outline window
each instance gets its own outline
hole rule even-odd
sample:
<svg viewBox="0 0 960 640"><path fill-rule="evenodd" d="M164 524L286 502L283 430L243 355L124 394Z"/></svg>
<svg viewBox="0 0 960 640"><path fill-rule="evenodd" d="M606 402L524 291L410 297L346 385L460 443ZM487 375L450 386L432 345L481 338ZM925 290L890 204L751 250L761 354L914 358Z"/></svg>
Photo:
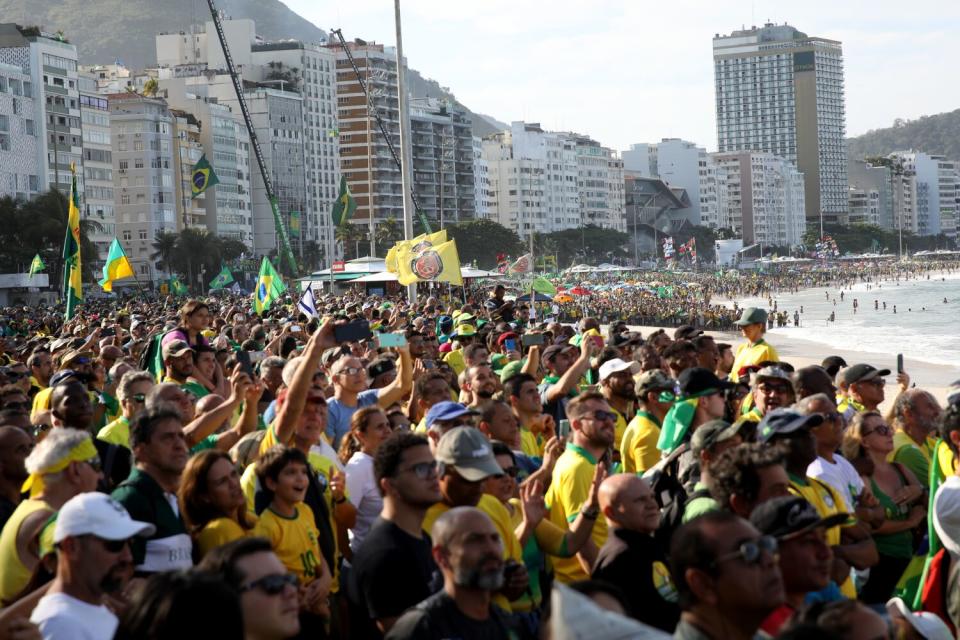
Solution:
<svg viewBox="0 0 960 640"><path fill-rule="evenodd" d="M139 238L142 242L143 241L147 240L147 231L142 229L140 230L139 231Z"/></svg>
<svg viewBox="0 0 960 640"><path fill-rule="evenodd" d="M124 241L128 241L132 240L132 235L130 230L124 230L122 234L123 238Z"/></svg>
<svg viewBox="0 0 960 640"><path fill-rule="evenodd" d="M9 116L0 114L0 132L9 132Z"/></svg>

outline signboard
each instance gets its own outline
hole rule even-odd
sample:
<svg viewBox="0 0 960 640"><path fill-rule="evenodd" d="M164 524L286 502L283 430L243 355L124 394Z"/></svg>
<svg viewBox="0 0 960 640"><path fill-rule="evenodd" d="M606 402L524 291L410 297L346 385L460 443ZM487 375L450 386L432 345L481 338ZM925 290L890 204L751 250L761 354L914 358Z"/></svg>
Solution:
<svg viewBox="0 0 960 640"><path fill-rule="evenodd" d="M793 60L794 72L815 71L815 53L811 51L804 52L798 52L794 53Z"/></svg>
<svg viewBox="0 0 960 640"><path fill-rule="evenodd" d="M345 261L333 261L331 271L333 273L343 273L345 270Z"/></svg>

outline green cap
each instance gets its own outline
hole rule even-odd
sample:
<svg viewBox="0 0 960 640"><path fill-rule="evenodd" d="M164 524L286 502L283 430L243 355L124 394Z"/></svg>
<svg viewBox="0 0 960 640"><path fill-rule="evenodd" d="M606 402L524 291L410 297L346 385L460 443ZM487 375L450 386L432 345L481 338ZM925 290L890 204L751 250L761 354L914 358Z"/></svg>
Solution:
<svg viewBox="0 0 960 640"><path fill-rule="evenodd" d="M691 447L694 453L698 455L704 450L735 437L743 426L743 422L736 422L732 424L720 419L715 419L697 427L691 439Z"/></svg>
<svg viewBox="0 0 960 640"><path fill-rule="evenodd" d="M503 367L500 373L500 379L501 383L505 383L507 380L521 372L524 365L524 361L511 361Z"/></svg>
<svg viewBox="0 0 960 640"><path fill-rule="evenodd" d="M734 323L738 326L747 326L753 324L766 324L768 316L767 312L761 308L753 307L748 307L743 310L740 318Z"/></svg>

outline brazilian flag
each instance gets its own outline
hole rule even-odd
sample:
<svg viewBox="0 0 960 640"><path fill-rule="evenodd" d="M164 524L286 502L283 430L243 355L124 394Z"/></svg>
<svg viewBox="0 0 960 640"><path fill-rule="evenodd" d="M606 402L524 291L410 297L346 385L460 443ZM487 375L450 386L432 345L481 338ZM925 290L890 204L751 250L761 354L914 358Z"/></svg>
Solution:
<svg viewBox="0 0 960 640"><path fill-rule="evenodd" d="M286 287L280 276L266 256L264 256L262 262L257 284L253 296L253 311L261 316L264 310L269 310L272 302L276 300L286 291Z"/></svg>
<svg viewBox="0 0 960 640"><path fill-rule="evenodd" d="M218 178L206 158L204 153L194 166L193 172L191 177L192 189L192 198L195 198L203 193L210 187L219 183Z"/></svg>
<svg viewBox="0 0 960 640"><path fill-rule="evenodd" d="M228 266L224 266L215 278L209 283L210 289L217 290L222 289L234 282L234 278Z"/></svg>
<svg viewBox="0 0 960 640"><path fill-rule="evenodd" d="M352 215L356 209L357 205L350 191L344 176L341 176L339 195L333 206L332 213L332 220L334 225L339 226L346 222Z"/></svg>
<svg viewBox="0 0 960 640"><path fill-rule="evenodd" d="M169 283L169 290L171 294L178 295L185 295L189 293L188 287L181 282L178 276L175 275L170 278Z"/></svg>
<svg viewBox="0 0 960 640"><path fill-rule="evenodd" d="M37 273L42 272L46 267L46 266L38 252L38 254L36 254L31 263L29 270L29 276L31 277Z"/></svg>

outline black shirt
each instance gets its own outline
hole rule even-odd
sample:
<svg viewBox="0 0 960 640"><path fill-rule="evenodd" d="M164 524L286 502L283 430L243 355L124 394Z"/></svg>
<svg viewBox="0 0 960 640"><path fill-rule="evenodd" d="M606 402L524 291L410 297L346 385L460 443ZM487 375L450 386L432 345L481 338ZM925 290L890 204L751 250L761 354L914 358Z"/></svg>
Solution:
<svg viewBox="0 0 960 640"><path fill-rule="evenodd" d="M364 601L370 618L374 620L397 617L411 607L425 600L442 585L438 569L431 555L432 541L426 533L419 539L412 536L391 521L378 518L372 526L360 547L354 555L352 563L353 574L359 597Z"/></svg>
<svg viewBox="0 0 960 640"><path fill-rule="evenodd" d="M591 578L608 582L620 588L626 597L630 615L641 622L672 633L678 623L680 611L676 601L676 594L666 563L666 555L653 536L623 529L611 529L606 542L598 553Z"/></svg>
<svg viewBox="0 0 960 640"><path fill-rule="evenodd" d="M445 592L441 591L422 602L402 616L386 636L386 640L500 640L517 638L505 613L495 605L490 604L490 616L483 622L468 617L459 610L451 597Z"/></svg>

